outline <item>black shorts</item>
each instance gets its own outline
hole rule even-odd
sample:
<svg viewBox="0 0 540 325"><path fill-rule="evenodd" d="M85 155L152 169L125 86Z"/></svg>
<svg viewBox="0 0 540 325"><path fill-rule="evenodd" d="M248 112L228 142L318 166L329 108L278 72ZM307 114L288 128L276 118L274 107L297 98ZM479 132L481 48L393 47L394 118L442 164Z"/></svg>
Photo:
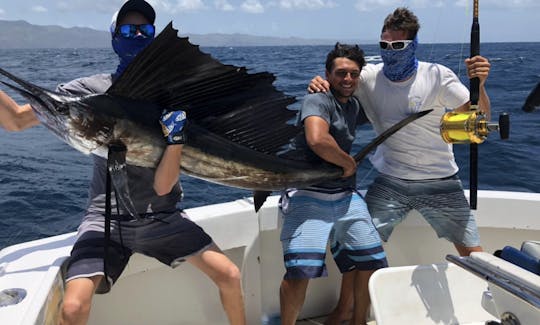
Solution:
<svg viewBox="0 0 540 325"><path fill-rule="evenodd" d="M106 293L120 276L127 264L131 255L136 252L157 259L161 262L172 267L176 267L188 257L202 252L212 244L212 239L203 229L187 218L184 212L178 211L172 214L157 214L151 219L143 219L139 221L111 221L111 234L107 249L107 263L106 267L107 281L102 281L95 293ZM104 229L104 215L86 215L79 229L78 238L66 263L67 270L65 278L67 282L77 278L86 278L105 274L104 263L105 250Z"/></svg>

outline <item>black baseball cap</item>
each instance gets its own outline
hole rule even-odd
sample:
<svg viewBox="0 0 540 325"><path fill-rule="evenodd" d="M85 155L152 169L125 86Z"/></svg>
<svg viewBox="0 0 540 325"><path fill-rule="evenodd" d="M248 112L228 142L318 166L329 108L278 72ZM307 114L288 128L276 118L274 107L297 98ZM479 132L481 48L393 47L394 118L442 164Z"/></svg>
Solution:
<svg viewBox="0 0 540 325"><path fill-rule="evenodd" d="M154 10L152 6L147 2L143 0L129 0L119 10L116 18L116 22L120 22L128 12L133 11L141 13L151 24L154 24L156 15Z"/></svg>

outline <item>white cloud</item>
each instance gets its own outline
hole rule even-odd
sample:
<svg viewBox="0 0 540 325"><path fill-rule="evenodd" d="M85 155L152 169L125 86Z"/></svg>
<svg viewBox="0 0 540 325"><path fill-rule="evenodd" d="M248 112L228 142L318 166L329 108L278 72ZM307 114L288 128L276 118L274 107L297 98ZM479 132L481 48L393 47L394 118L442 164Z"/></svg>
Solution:
<svg viewBox="0 0 540 325"><path fill-rule="evenodd" d="M5 14L5 10L4 10L0 8L0 16L4 15Z"/></svg>
<svg viewBox="0 0 540 325"><path fill-rule="evenodd" d="M118 10L124 1L120 1L116 0L115 1L107 0L96 0L92 1L82 0L73 0L69 1L56 1L56 8L62 11L69 11L73 12L86 11L95 11L105 13L112 13Z"/></svg>
<svg viewBox="0 0 540 325"><path fill-rule="evenodd" d="M178 0L175 9L179 11L195 11L199 10L206 9L206 7L202 0Z"/></svg>
<svg viewBox="0 0 540 325"><path fill-rule="evenodd" d="M305 9L314 10L326 8L332 8L338 5L332 1L316 0L280 0L277 5L283 9Z"/></svg>
<svg viewBox="0 0 540 325"><path fill-rule="evenodd" d="M118 10L126 0L69 0L71 1L61 0L56 2L56 7L61 10L73 12L88 11L107 13L112 13ZM158 15L163 12L174 13L181 11L193 11L207 9L207 7L202 0L146 0L156 11Z"/></svg>
<svg viewBox="0 0 540 325"><path fill-rule="evenodd" d="M46 8L42 6L33 6L31 9L31 11L39 13L43 13L48 11L47 8Z"/></svg>
<svg viewBox="0 0 540 325"><path fill-rule="evenodd" d="M214 3L215 8L222 11L233 11L234 9L234 7L226 0L215 0Z"/></svg>
<svg viewBox="0 0 540 325"><path fill-rule="evenodd" d="M265 11L264 7L259 0L248 0L244 1L241 5L241 9L246 12L251 13L262 13Z"/></svg>
<svg viewBox="0 0 540 325"><path fill-rule="evenodd" d="M407 7L421 8L434 7L445 7L445 1L441 0L415 0L411 1L407 4L400 0L357 0L355 6L356 9L360 11L370 11L381 8L395 8L404 6ZM456 2L471 2L468 0L459 0Z"/></svg>
<svg viewBox="0 0 540 325"><path fill-rule="evenodd" d="M355 4L355 8L360 11L370 11L382 8L393 8L403 6L415 8L443 7L448 6L453 6L471 8L473 6L472 1L468 0L445 1L443 0L414 0L410 1L394 0L357 0ZM480 4L480 10L485 9L501 8L508 9L516 9L540 7L540 1L536 0L482 0Z"/></svg>
<svg viewBox="0 0 540 325"><path fill-rule="evenodd" d="M355 8L360 11L370 11L377 8L386 7L394 7L399 5L403 2L402 1L396 0L358 0L355 5Z"/></svg>
<svg viewBox="0 0 540 325"><path fill-rule="evenodd" d="M418 8L437 7L444 7L445 5L444 1L442 0L415 0L414 2L413 0L413 5Z"/></svg>
<svg viewBox="0 0 540 325"><path fill-rule="evenodd" d="M479 5L479 10L490 8L516 9L540 7L540 1L536 0L483 0ZM467 7L472 7L472 4L468 1L462 0L456 1L456 6Z"/></svg>
<svg viewBox="0 0 540 325"><path fill-rule="evenodd" d="M171 3L171 1L163 0L145 0L153 7L159 16L161 12L174 13L178 11L175 4ZM117 10L120 8L121 4L117 4L115 10Z"/></svg>

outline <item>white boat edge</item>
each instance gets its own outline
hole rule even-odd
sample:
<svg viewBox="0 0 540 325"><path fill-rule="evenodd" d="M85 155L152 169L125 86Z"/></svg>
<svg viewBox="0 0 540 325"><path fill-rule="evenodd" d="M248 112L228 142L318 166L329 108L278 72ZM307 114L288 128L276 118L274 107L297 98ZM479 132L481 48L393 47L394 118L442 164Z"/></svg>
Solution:
<svg viewBox="0 0 540 325"><path fill-rule="evenodd" d="M447 254L456 254L453 246L445 240L439 240L424 220L414 211L410 216L398 227L385 247L391 267L380 273L399 273L399 286L369 283L392 297L400 296L400 302L415 302L415 324L457 324L481 324L490 319L496 319L481 306L487 282L444 260ZM217 290L209 280L190 265L185 264L173 270L151 258L136 254L111 292L106 295L97 295L94 301L89 324L227 324L226 318L221 308ZM186 210L190 218L204 228L224 251L241 269L248 324L257 324L279 313L279 285L284 272L279 234L280 223L277 214L278 196L271 196L259 212L255 214L251 198L194 208ZM57 320L63 289L61 266L71 249L76 233L69 233L10 246L0 251L0 291L16 288L25 289L26 297L17 304L0 308L0 324L54 324ZM491 253L508 245L518 248L524 240L540 240L540 193L497 191L478 191L478 209L475 213L484 251ZM337 299L340 275L327 253L328 278L311 280L301 318L323 316L332 309ZM441 279L436 287L440 295L440 283L448 283L446 299L421 296L433 294L426 285L420 289L413 280L422 273L423 269L426 273L420 279L426 279L436 274ZM386 300L379 308L381 296L372 295L375 317L380 317L391 308ZM407 310L396 309L398 313L405 317ZM449 306L433 306L436 302L450 304ZM540 324L540 311L535 306L539 321L534 324Z"/></svg>

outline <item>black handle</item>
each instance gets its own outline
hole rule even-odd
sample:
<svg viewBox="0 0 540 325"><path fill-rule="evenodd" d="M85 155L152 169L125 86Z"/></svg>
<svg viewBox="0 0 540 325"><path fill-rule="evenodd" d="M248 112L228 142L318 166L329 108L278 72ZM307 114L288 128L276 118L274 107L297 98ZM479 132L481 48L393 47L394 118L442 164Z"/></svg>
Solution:
<svg viewBox="0 0 540 325"><path fill-rule="evenodd" d="M502 140L505 140L509 138L510 126L510 121L509 114L505 112L506 113L501 113L499 117L499 130L500 136Z"/></svg>
<svg viewBox="0 0 540 325"><path fill-rule="evenodd" d="M480 54L480 28L479 24L478 17L473 17L473 23L471 29L470 57L471 58ZM470 79L470 99L471 105L477 105L479 100L479 83L480 81L478 77Z"/></svg>

